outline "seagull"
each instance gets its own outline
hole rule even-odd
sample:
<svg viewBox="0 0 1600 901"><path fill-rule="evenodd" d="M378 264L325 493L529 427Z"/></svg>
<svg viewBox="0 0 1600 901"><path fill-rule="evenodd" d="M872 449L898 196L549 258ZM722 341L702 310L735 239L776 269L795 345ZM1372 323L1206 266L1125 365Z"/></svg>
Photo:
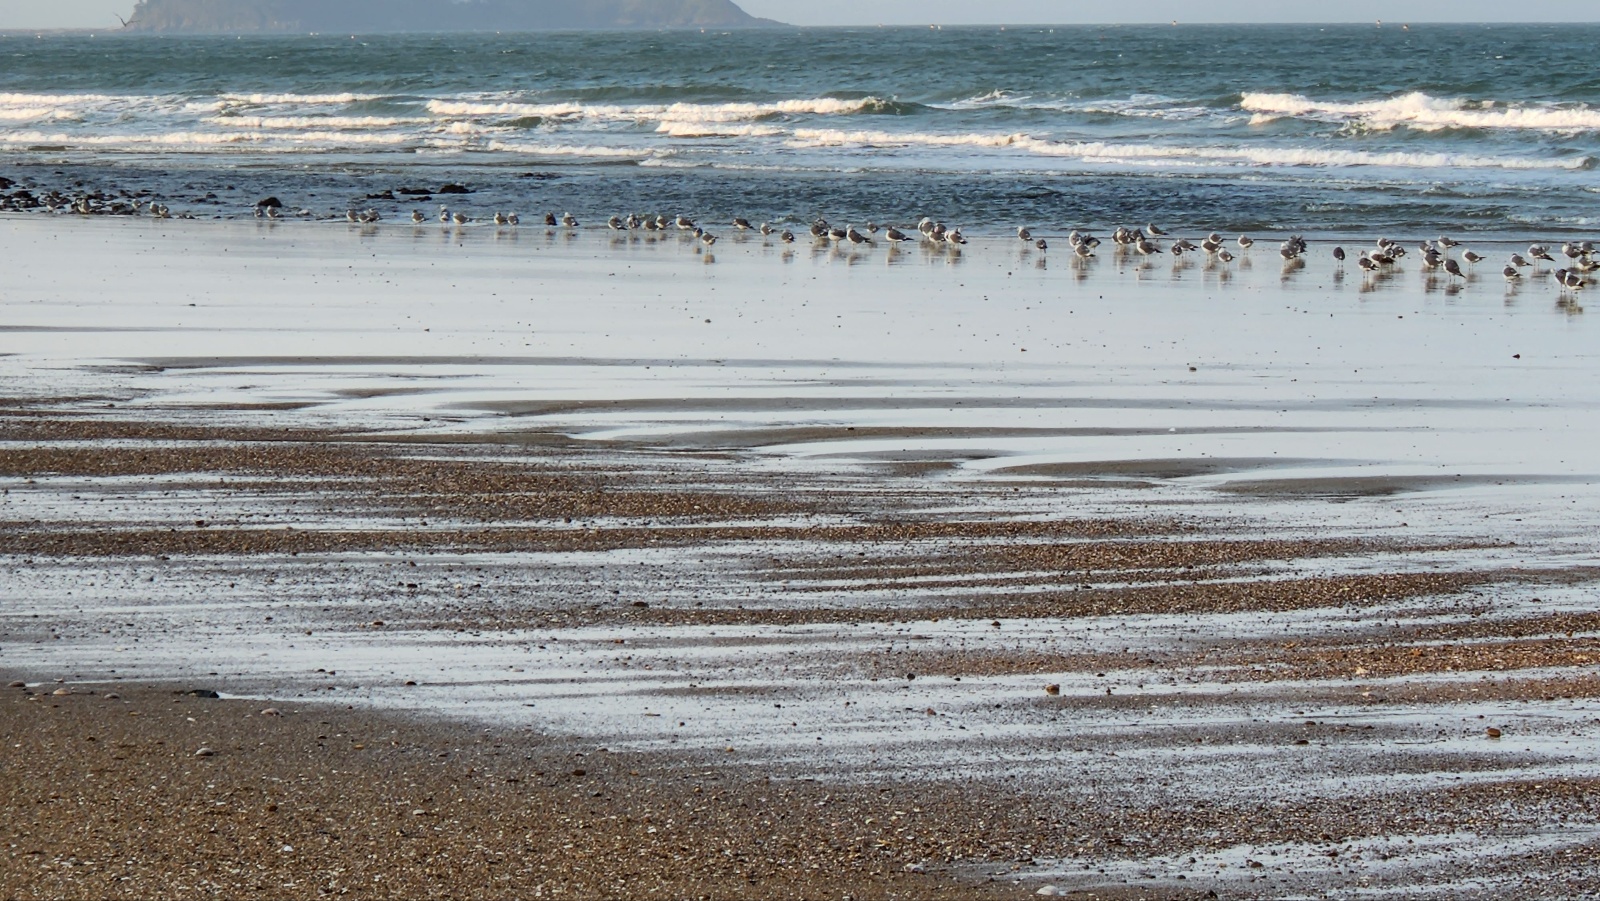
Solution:
<svg viewBox="0 0 1600 901"><path fill-rule="evenodd" d="M622 220L619 216L613 215L608 219L607 224L608 228L619 231L624 230L625 226Z"/></svg>
<svg viewBox="0 0 1600 901"><path fill-rule="evenodd" d="M713 245L717 242L718 238L714 235L708 232L702 232L699 237L702 243L709 247Z"/></svg>
<svg viewBox="0 0 1600 901"><path fill-rule="evenodd" d="M695 229L695 223L685 215L679 215L676 219L675 224L678 229L687 231Z"/></svg>
<svg viewBox="0 0 1600 901"><path fill-rule="evenodd" d="M1466 278L1459 264L1452 258L1446 258L1443 265L1446 272L1453 277Z"/></svg>
<svg viewBox="0 0 1600 901"><path fill-rule="evenodd" d="M356 211L352 210L347 210L346 218L349 223L359 223L361 220Z"/></svg>
<svg viewBox="0 0 1600 901"><path fill-rule="evenodd" d="M492 217L495 225L502 226L509 224L509 221L503 212L496 211Z"/></svg>
<svg viewBox="0 0 1600 901"><path fill-rule="evenodd" d="M1043 252L1048 250L1048 244L1045 238L1040 238L1035 241L1035 246L1039 251Z"/></svg>
<svg viewBox="0 0 1600 901"><path fill-rule="evenodd" d="M760 233L764 236L769 236L773 234L774 230L770 223L763 222L759 228Z"/></svg>
<svg viewBox="0 0 1600 901"><path fill-rule="evenodd" d="M886 239L892 243L899 243L914 240L894 226L890 226L885 233Z"/></svg>
<svg viewBox="0 0 1600 901"><path fill-rule="evenodd" d="M575 216L574 216L570 212L563 214L562 223L566 228L574 228L578 227L579 223Z"/></svg>
<svg viewBox="0 0 1600 901"><path fill-rule="evenodd" d="M438 220L442 223L448 224L451 220L451 214L447 207L441 205Z"/></svg>
<svg viewBox="0 0 1600 901"><path fill-rule="evenodd" d="M1550 262L1555 262L1548 252L1548 248L1542 245L1531 245L1528 250L1528 256L1540 260Z"/></svg>
<svg viewBox="0 0 1600 901"><path fill-rule="evenodd" d="M452 215L453 222L457 225L465 225L470 219L463 213L457 212Z"/></svg>
<svg viewBox="0 0 1600 901"><path fill-rule="evenodd" d="M945 239L948 243L959 245L964 245L968 243L962 234L959 229L951 229L946 232Z"/></svg>
<svg viewBox="0 0 1600 901"><path fill-rule="evenodd" d="M1459 242L1453 240L1444 236L1440 236L1437 242L1439 247L1447 249L1452 247L1459 246Z"/></svg>
<svg viewBox="0 0 1600 901"><path fill-rule="evenodd" d="M514 227L520 225L520 218L518 214L513 212L507 215L507 224Z"/></svg>
<svg viewBox="0 0 1600 901"><path fill-rule="evenodd" d="M741 231L750 230L752 227L750 223L747 219L740 217L735 217L732 224L737 229Z"/></svg>
<svg viewBox="0 0 1600 901"><path fill-rule="evenodd" d="M1360 268L1369 273L1377 272L1380 268L1379 264L1372 259L1363 251L1357 261Z"/></svg>
<svg viewBox="0 0 1600 901"><path fill-rule="evenodd" d="M1520 268L1524 268L1531 265L1521 254L1512 254L1509 261L1511 265Z"/></svg>
<svg viewBox="0 0 1600 901"><path fill-rule="evenodd" d="M1333 250L1332 254L1335 260L1342 263L1346 260L1346 253L1342 247L1336 247Z"/></svg>
<svg viewBox="0 0 1600 901"><path fill-rule="evenodd" d="M868 244L872 241L852 226L847 226L846 233L847 238L852 244L859 245Z"/></svg>
<svg viewBox="0 0 1600 901"><path fill-rule="evenodd" d="M1235 258L1233 254L1226 249L1222 249L1217 254L1217 258L1224 263L1231 263Z"/></svg>
<svg viewBox="0 0 1600 901"><path fill-rule="evenodd" d="M1462 254L1462 259L1469 264L1476 264L1485 258L1469 249Z"/></svg>
<svg viewBox="0 0 1600 901"><path fill-rule="evenodd" d="M792 231L785 230L781 233L780 238L781 241L786 244L792 244L795 240L795 236Z"/></svg>
<svg viewBox="0 0 1600 901"><path fill-rule="evenodd" d="M1152 223L1147 225L1146 231L1148 235L1156 237L1166 236L1168 233L1161 229Z"/></svg>
<svg viewBox="0 0 1600 901"><path fill-rule="evenodd" d="M641 227L642 222L637 213L630 213L626 221L626 227L630 230L636 230Z"/></svg>
<svg viewBox="0 0 1600 901"><path fill-rule="evenodd" d="M1521 278L1521 273L1515 265L1508 264L1504 267L1503 272L1504 277L1509 281L1514 281Z"/></svg>
<svg viewBox="0 0 1600 901"><path fill-rule="evenodd" d="M559 224L557 219L553 213L547 212L544 216L544 223L546 227L554 227Z"/></svg>
<svg viewBox="0 0 1600 901"><path fill-rule="evenodd" d="M1029 242L1033 240L1031 232L1027 227L1018 227L1017 232L1018 239L1024 242Z"/></svg>
<svg viewBox="0 0 1600 901"><path fill-rule="evenodd" d="M1237 243L1240 248L1244 250L1249 250L1253 245L1255 243L1253 239L1246 235L1241 235L1237 238Z"/></svg>
<svg viewBox="0 0 1600 901"><path fill-rule="evenodd" d="M1086 259L1093 256L1094 249L1088 241L1081 241L1073 246L1073 251L1076 257L1082 259Z"/></svg>
<svg viewBox="0 0 1600 901"><path fill-rule="evenodd" d="M414 210L411 216L411 221L415 224L422 224L426 218L420 210Z"/></svg>

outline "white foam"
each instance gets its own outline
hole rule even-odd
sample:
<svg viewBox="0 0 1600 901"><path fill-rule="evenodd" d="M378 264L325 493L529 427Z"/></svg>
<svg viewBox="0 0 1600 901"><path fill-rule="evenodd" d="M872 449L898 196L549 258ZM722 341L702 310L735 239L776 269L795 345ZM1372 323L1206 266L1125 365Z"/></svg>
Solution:
<svg viewBox="0 0 1600 901"><path fill-rule="evenodd" d="M360 129L365 128L378 129L432 123L430 118L371 117L352 116L300 117L291 116L279 117L218 116L209 117L206 121L236 128L265 129Z"/></svg>
<svg viewBox="0 0 1600 901"><path fill-rule="evenodd" d="M677 138L694 138L717 137L727 138L742 137L774 137L788 134L782 129L774 126L754 124L725 124L716 122L669 120L661 123L656 129L657 133Z"/></svg>
<svg viewBox="0 0 1600 901"><path fill-rule="evenodd" d="M38 145L124 149L159 147L174 149L210 150L241 145L261 145L254 149L275 150L303 150L309 147L330 147L364 145L394 145L416 140L413 136L402 134L366 134L332 131L307 131L289 135L266 136L259 132L173 132L149 134L103 134L87 135L52 134L33 132L0 133L0 145Z"/></svg>
<svg viewBox="0 0 1600 901"><path fill-rule="evenodd" d="M1350 103L1316 101L1299 94L1249 93L1242 95L1240 108L1253 114L1251 123L1260 124L1285 117L1342 123L1354 123L1373 130L1386 130L1403 127L1432 131L1450 128L1538 130L1569 132L1600 130L1600 111L1581 104L1569 106L1546 105L1527 107L1508 107L1489 101L1437 98L1421 92L1414 92L1388 99Z"/></svg>
<svg viewBox="0 0 1600 901"><path fill-rule="evenodd" d="M26 107L6 108L0 107L0 121L11 121L16 122L55 118L70 118L72 114L60 109L49 107Z"/></svg>
<svg viewBox="0 0 1600 901"><path fill-rule="evenodd" d="M655 121L730 122L752 121L782 115L849 115L880 107L885 103L877 98L854 100L817 98L766 103L734 103L712 104L687 103L630 105L567 103L543 104L505 101L429 100L426 105L429 112L440 117L531 117L574 120L649 122Z"/></svg>
<svg viewBox="0 0 1600 901"><path fill-rule="evenodd" d="M256 105L346 105L352 103L382 99L381 95L347 93L327 94L256 93L252 94L225 93L219 96L222 101L230 103Z"/></svg>
<svg viewBox="0 0 1600 901"><path fill-rule="evenodd" d="M1442 152L1376 152L1322 148L1168 145L1104 142L1057 142L1022 134L941 134L819 129L798 129L792 133L795 147L830 147L854 145L880 147L914 146L940 147L1012 148L1035 154L1072 158L1091 163L1236 167L1240 166L1446 168L1577 171L1594 167L1594 158L1546 159L1477 156Z"/></svg>
<svg viewBox="0 0 1600 901"><path fill-rule="evenodd" d="M655 152L649 149L579 145L558 145L516 142L512 141L488 141L484 147L492 151L544 156L557 156L586 157L608 159L636 159L643 160L652 156Z"/></svg>

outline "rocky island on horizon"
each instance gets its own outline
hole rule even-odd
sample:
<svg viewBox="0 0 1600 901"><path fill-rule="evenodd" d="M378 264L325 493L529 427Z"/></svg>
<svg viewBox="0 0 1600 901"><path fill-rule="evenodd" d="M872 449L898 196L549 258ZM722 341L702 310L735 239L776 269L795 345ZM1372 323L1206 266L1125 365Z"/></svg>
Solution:
<svg viewBox="0 0 1600 901"><path fill-rule="evenodd" d="M782 24L748 15L732 0L587 0L580 4L549 0L295 0L140 0L124 28L131 32L189 34L354 32L369 33L490 31L529 31L570 29L747 28Z"/></svg>

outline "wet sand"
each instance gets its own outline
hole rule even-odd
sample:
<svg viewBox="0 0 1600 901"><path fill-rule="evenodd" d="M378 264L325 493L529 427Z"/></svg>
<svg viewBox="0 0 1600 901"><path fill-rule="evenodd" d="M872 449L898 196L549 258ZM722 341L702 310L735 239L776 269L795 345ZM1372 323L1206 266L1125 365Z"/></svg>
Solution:
<svg viewBox="0 0 1600 901"><path fill-rule="evenodd" d="M1583 318L1463 291L1438 304L1423 283L1341 294L1316 272L1216 274L1017 268L1012 247L979 245L960 261L799 256L733 243L709 265L688 246L617 247L593 235L500 237L210 226L0 221L11 249L98 240L126 278L176 240L211 250L161 288L110 297L90 270L4 298L0 347L11 396L0 402L0 676L29 683L5 692L4 895L31 898L225 894L496 897L1021 897L1045 889L1086 898L1283 897L1365 892L1410 897L1578 897L1600 891L1600 634L1592 459L1581 453L1596 392ZM1026 345L958 327L966 295L1009 301L986 314L991 330L1027 332ZM860 325L877 312L934 337L896 344ZM1375 332L1374 301L1407 308L1417 333ZM224 251L269 274L218 289ZM1081 316L1097 325L1080 344L1039 338ZM1204 350L1218 359L1169 373L1162 359ZM1480 353L1502 342L1525 353L1485 368Z"/></svg>

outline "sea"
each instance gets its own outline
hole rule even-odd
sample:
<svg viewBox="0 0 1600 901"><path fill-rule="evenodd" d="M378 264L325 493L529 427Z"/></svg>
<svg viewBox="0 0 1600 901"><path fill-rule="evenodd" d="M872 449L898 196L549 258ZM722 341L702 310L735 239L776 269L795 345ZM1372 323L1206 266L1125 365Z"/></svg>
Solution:
<svg viewBox="0 0 1600 901"><path fill-rule="evenodd" d="M927 214L977 233L1001 233L1020 225L1103 228L1158 222L1170 229L1436 234L1440 230L1514 236L1593 232L1600 221L1600 25L1408 25L1386 22L1335 26L1203 25L801 29L510 34L187 37L73 33L0 34L0 174L37 189L142 193L196 218L250 216L255 202L270 195L304 218L344 217L346 210L371 208L390 218L447 203L465 211L572 212L588 224L622 212L654 212L794 224L816 219L910 223ZM448 183L471 193L437 195Z"/></svg>

